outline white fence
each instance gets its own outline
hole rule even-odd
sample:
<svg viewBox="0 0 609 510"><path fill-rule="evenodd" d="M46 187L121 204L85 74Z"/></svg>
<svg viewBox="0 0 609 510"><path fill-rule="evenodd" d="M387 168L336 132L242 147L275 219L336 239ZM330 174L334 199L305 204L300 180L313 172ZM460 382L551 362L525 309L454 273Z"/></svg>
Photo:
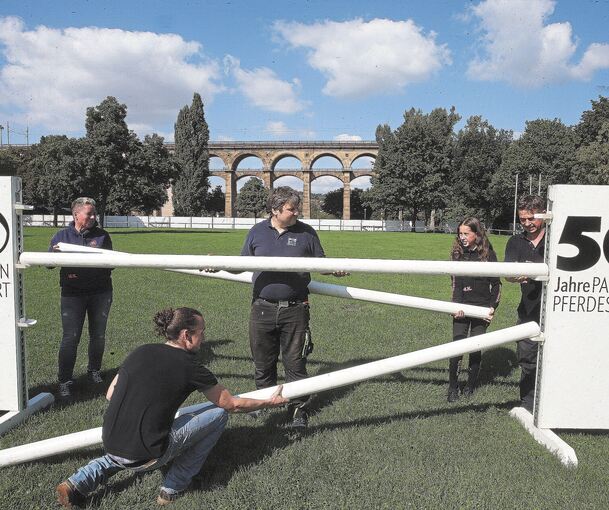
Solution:
<svg viewBox="0 0 609 510"><path fill-rule="evenodd" d="M153 216L105 216L104 221L104 227L145 228L177 228L210 229L249 229L257 222L263 221L263 217L258 219L250 218L201 217ZM411 221L402 222L395 220L351 220L329 219L303 219L302 221L310 225L317 230L348 231L411 231ZM23 215L24 226L53 226L53 215ZM67 226L73 219L71 215L58 215L57 220L57 226L62 227ZM417 232L425 232L425 222L416 221L416 228Z"/></svg>

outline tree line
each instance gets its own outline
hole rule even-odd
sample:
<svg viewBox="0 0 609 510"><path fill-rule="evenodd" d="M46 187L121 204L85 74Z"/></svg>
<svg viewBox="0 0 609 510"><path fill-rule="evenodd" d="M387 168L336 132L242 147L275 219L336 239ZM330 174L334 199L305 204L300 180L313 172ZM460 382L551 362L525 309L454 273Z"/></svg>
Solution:
<svg viewBox="0 0 609 510"><path fill-rule="evenodd" d="M497 129L479 115L468 118L463 128L456 132L455 125L462 119L454 109L437 108L428 113L412 108L404 113L404 122L394 130L387 124L377 126L376 137L379 148L370 190L351 190L351 218L377 218L423 220L432 228L441 221L454 221L470 214L481 218L488 227L500 228L508 225L512 217L516 178L521 194L530 189L544 194L550 184L609 184L609 98L600 95L582 115L578 124L569 127L557 119L539 119L527 122L524 132L516 138L510 130ZM19 175L23 178L24 201L56 215L66 210L74 196L89 196L97 200L99 214L128 214L134 211L150 215L166 203L170 186L175 216L200 216L224 213L224 194L220 186L209 189L209 131L200 94L195 93L191 105L181 108L175 123L175 151L170 155L161 136L154 134L140 139L126 124L127 107L111 97L86 110L85 137L46 136L27 149L15 147L0 151L0 174ZM245 183L237 198L236 208L241 216L260 216L264 214L267 192L261 181L254 178ZM320 203L321 210L331 216L342 217L342 189L328 192Z"/></svg>
<svg viewBox="0 0 609 510"><path fill-rule="evenodd" d="M172 198L175 216L199 216L224 211L224 196L220 186L210 191L208 144L209 132L200 95L195 93L191 105L180 109L175 125L175 153L170 155L162 137L156 134L146 135L142 141L126 124L127 106L118 102L115 97L108 97L98 105L87 108L85 123L86 135L81 138L70 138L66 136L42 136L39 143L27 147L11 147L0 152L0 173L6 175L22 176L24 201L40 210L52 211L55 216L66 211L74 197L87 196L96 199L98 214L126 215L134 211L150 215L168 201L168 190L172 186Z"/></svg>
<svg viewBox="0 0 609 510"><path fill-rule="evenodd" d="M592 100L590 109L583 112L577 125L567 126L558 119L539 119L527 122L524 132L517 139L512 131L497 129L479 115L468 118L463 128L455 133L454 126L461 119L454 109L437 108L426 114L420 110L410 109L404 113L404 122L394 131L387 124L377 126L376 137L379 147L371 189L366 192L362 201L377 213L381 211L385 218L396 218L402 214L412 220L423 219L432 229L439 220L458 220L470 215L480 217L488 227L500 228L506 226L512 219L516 181L518 177L520 195L539 191L545 195L548 186L554 184L609 184L609 99L600 95L597 101Z"/></svg>

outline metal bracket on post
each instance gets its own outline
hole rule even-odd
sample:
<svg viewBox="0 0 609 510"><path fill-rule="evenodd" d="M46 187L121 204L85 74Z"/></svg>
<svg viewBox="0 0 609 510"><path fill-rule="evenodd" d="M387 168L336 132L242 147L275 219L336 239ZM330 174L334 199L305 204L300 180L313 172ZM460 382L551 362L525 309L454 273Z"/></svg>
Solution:
<svg viewBox="0 0 609 510"><path fill-rule="evenodd" d="M28 319L24 317L21 317L17 322L17 326L21 329L25 329L36 325L37 324L37 320L33 319Z"/></svg>
<svg viewBox="0 0 609 510"><path fill-rule="evenodd" d="M531 277L531 280L543 282L545 282L549 281L549 276L545 276L545 275L543 276L539 276Z"/></svg>
<svg viewBox="0 0 609 510"><path fill-rule="evenodd" d="M542 332L537 335L537 336L530 338L530 340L538 343L541 344L544 342L545 342L545 336L543 332Z"/></svg>
<svg viewBox="0 0 609 510"><path fill-rule="evenodd" d="M553 216L552 211L547 211L549 212L541 213L535 213L534 216L535 219L543 219L546 224L550 224L552 222Z"/></svg>
<svg viewBox="0 0 609 510"><path fill-rule="evenodd" d="M26 205L25 205L21 203L14 203L14 208L17 214L23 214L24 211L30 211L34 209L34 206Z"/></svg>

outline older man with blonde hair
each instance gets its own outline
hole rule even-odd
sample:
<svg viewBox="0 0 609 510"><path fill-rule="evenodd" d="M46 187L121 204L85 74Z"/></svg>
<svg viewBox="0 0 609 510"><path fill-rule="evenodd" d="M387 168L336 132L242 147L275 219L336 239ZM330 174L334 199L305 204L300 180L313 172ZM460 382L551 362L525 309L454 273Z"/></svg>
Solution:
<svg viewBox="0 0 609 510"><path fill-rule="evenodd" d="M105 334L108 317L112 301L112 291L111 270L100 268L78 268L62 267L60 271L61 301L61 314L63 334L59 350L59 368L58 372L59 390L59 398L71 398L71 387L73 383L73 372L85 317L88 318L89 339L88 352L88 376L91 382L99 385L103 380L100 370L105 346ZM68 227L57 232L50 242L49 251L55 251L59 242L83 246L112 249L112 243L109 233L98 226L95 202L92 198L80 197L72 202L73 220Z"/></svg>

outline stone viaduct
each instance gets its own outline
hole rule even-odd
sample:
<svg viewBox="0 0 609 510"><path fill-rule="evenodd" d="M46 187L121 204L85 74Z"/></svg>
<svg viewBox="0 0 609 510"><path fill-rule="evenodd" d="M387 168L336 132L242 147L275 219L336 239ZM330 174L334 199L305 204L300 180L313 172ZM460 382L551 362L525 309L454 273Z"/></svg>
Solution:
<svg viewBox="0 0 609 510"><path fill-rule="evenodd" d="M351 181L361 176L373 176L373 168L353 169L352 164L359 158L367 156L375 159L378 153L378 143L369 141L322 141L316 142L298 141L290 142L254 141L250 142L238 141L209 142L209 156L219 158L225 164L222 169L212 169L209 175L225 179L225 216L234 217L237 192L237 181L246 176L255 176L262 180L266 188L271 189L275 180L284 176L292 176L303 180L303 193L302 216L310 219L311 211L311 183L316 179L323 176L335 176L343 183L343 219L350 219L350 201ZM314 169L315 162L325 156L330 156L339 161L342 169ZM259 158L262 162L262 169L238 169L239 163L251 156ZM301 167L297 169L276 169L277 165L283 158L292 157L300 161ZM173 151L173 144L167 144L169 149Z"/></svg>

